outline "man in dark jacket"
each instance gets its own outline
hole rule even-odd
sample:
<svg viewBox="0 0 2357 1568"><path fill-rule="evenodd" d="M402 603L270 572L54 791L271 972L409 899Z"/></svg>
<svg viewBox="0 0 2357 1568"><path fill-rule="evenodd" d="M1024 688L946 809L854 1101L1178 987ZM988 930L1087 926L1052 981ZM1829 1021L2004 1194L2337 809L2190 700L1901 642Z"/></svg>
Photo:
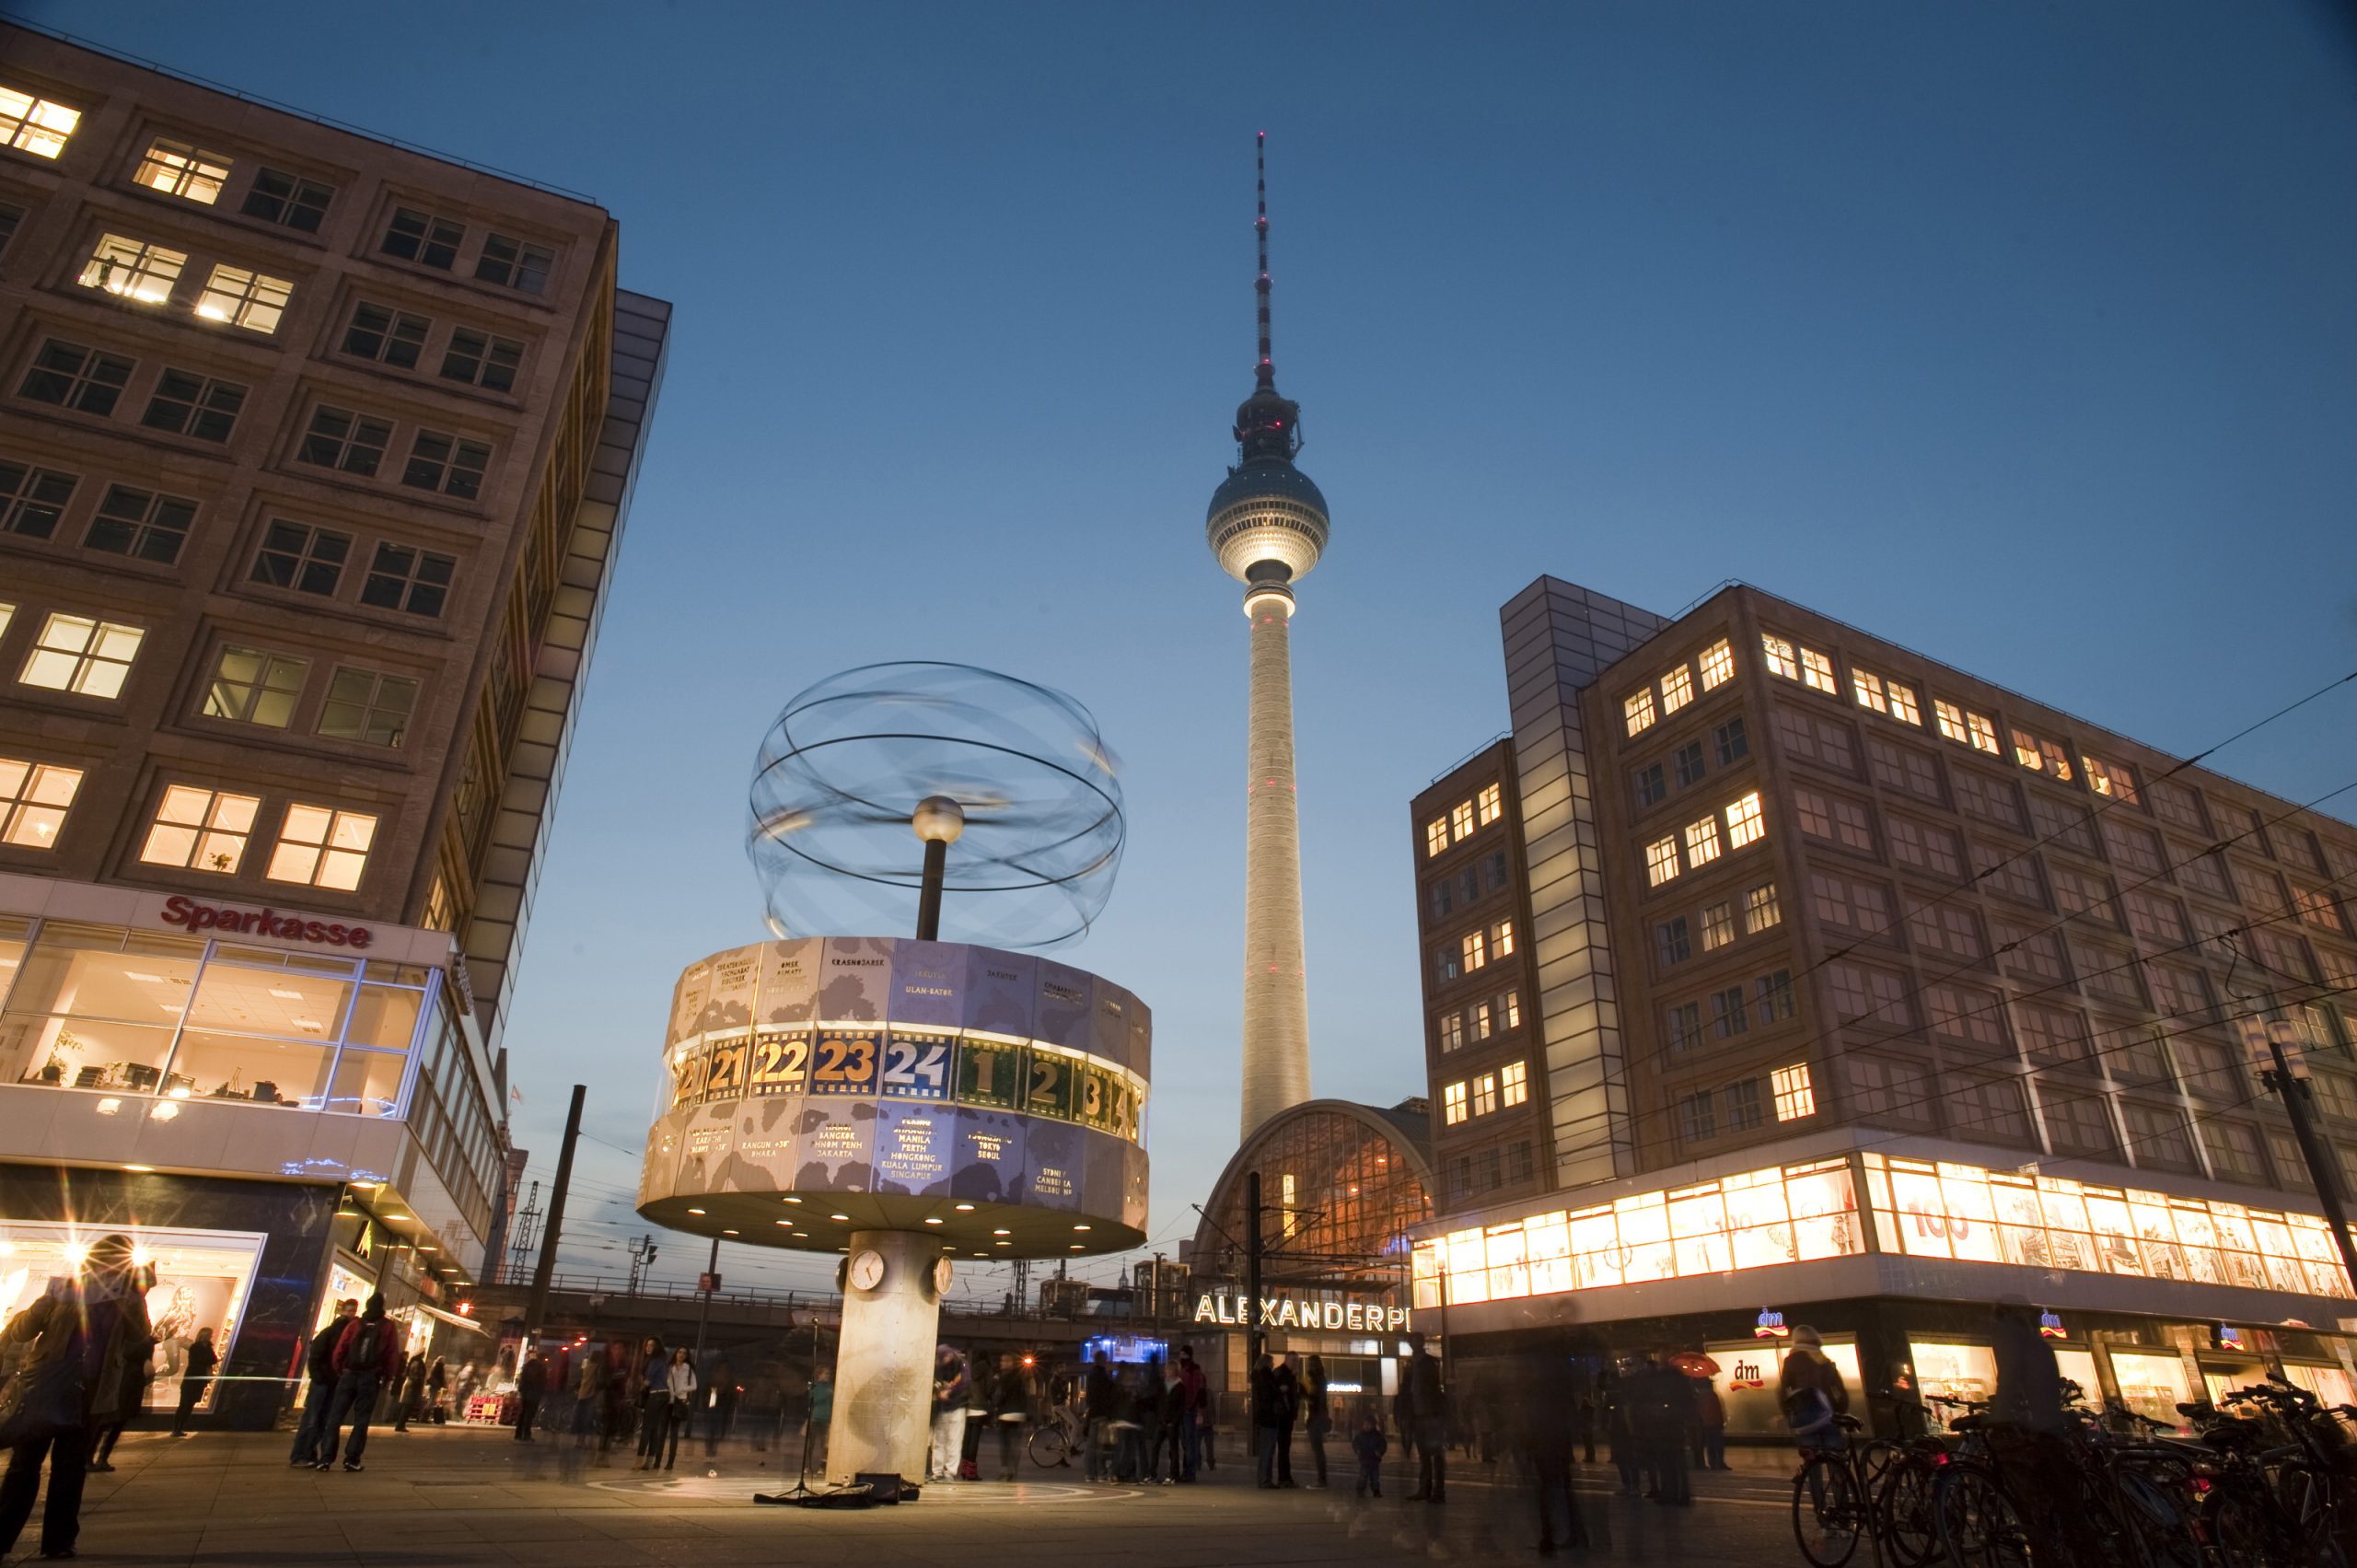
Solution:
<svg viewBox="0 0 2357 1568"><path fill-rule="evenodd" d="M361 1471L369 1419L380 1387L397 1374L402 1360L404 1337L399 1326L389 1320L382 1294L372 1294L360 1316L346 1324L332 1353L331 1365L336 1376L335 1394L323 1429L324 1444L315 1469L325 1472L332 1467L339 1434L348 1415L353 1424L344 1449L343 1469L348 1471Z"/></svg>
<svg viewBox="0 0 2357 1568"><path fill-rule="evenodd" d="M311 1338L305 1363L308 1380L304 1406L290 1455L290 1466L310 1468L320 1458L319 1446L337 1383L332 1359L336 1346L350 1320L358 1314L358 1300L348 1298L337 1301L331 1318Z"/></svg>
<svg viewBox="0 0 2357 1568"><path fill-rule="evenodd" d="M1099 1349L1088 1369L1084 1388L1086 1430L1087 1446L1086 1480L1111 1480L1112 1423L1121 1414L1119 1385L1113 1372L1109 1353Z"/></svg>
<svg viewBox="0 0 2357 1568"><path fill-rule="evenodd" d="M40 1542L42 1557L74 1557L86 1469L95 1430L120 1418L139 1385L137 1364L153 1343L141 1270L128 1237L111 1234L92 1244L75 1277L31 1304L6 1327L7 1339L34 1342L20 1371L31 1383L27 1396L51 1430L17 1443L0 1479L0 1557L12 1551L35 1503L44 1457L51 1467Z"/></svg>
<svg viewBox="0 0 2357 1568"><path fill-rule="evenodd" d="M1426 1348L1422 1333L1411 1333L1411 1357L1402 1371L1396 1411L1403 1440L1413 1444L1419 1462L1419 1482L1408 1499L1445 1503L1446 1464L1448 1412L1440 1364Z"/></svg>
<svg viewBox="0 0 2357 1568"><path fill-rule="evenodd" d="M515 1441L534 1442L532 1428L535 1418L549 1384L549 1363L539 1351L531 1351L518 1372L517 1384L517 1410Z"/></svg>

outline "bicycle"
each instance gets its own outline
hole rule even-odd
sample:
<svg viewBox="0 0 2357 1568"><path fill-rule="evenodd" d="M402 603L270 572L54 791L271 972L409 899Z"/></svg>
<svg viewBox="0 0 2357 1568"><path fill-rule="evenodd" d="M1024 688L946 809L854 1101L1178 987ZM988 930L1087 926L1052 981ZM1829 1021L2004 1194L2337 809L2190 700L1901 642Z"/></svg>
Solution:
<svg viewBox="0 0 2357 1568"><path fill-rule="evenodd" d="M1841 1414L1834 1419L1844 1438L1840 1447L1812 1446L1805 1449L1794 1478L1792 1511L1794 1536L1804 1557L1816 1568L1844 1568L1855 1551L1861 1535L1875 1530L1875 1499L1886 1472L1901 1453L1900 1446L1884 1438L1858 1445L1851 1438L1864 1428L1859 1419Z"/></svg>
<svg viewBox="0 0 2357 1568"><path fill-rule="evenodd" d="M2245 1417L2213 1407L2181 1405L2179 1410L2196 1423L2212 1462L2196 1478L2203 1494L2200 1514L2205 1536L2222 1568L2348 1568L2349 1559L2337 1536L2336 1450L2342 1443L2336 1415L2313 1395L2286 1383L2227 1392L2223 1404L2251 1408ZM2319 1423L2333 1429L2329 1445L2318 1432Z"/></svg>
<svg viewBox="0 0 2357 1568"><path fill-rule="evenodd" d="M1069 1467L1073 1454L1085 1453L1085 1431L1077 1415L1069 1407L1051 1406L1027 1439L1026 1452L1035 1465L1044 1468Z"/></svg>

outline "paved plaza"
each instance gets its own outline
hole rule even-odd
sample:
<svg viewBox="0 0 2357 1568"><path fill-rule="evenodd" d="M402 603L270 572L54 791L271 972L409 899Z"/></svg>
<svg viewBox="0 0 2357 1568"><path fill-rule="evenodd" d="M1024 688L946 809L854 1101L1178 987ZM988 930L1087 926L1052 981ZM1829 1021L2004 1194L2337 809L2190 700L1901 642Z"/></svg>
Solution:
<svg viewBox="0 0 2357 1568"><path fill-rule="evenodd" d="M913 1505L827 1512L753 1504L751 1493L792 1486L795 1458L727 1446L716 1459L682 1452L677 1472L642 1475L620 1451L604 1467L559 1439L518 1446L502 1431L375 1432L362 1474L289 1469L284 1434L128 1435L116 1453L117 1472L91 1477L80 1554L95 1563L256 1568L319 1564L398 1568L638 1568L642 1565L935 1563L950 1568L1111 1563L1214 1568L1404 1561L1471 1563L1536 1559L1534 1514L1523 1491L1482 1480L1479 1465L1458 1466L1445 1507L1408 1503L1396 1454L1382 1500L1357 1501L1349 1490L1263 1492L1233 1462L1193 1487L1094 1486L1028 1465L1022 1483L935 1486ZM1798 1562L1788 1525L1788 1456L1764 1451L1732 1456L1736 1470L1697 1477L1695 1506L1680 1511L1612 1495L1609 1466L1585 1467L1579 1476L1586 1517L1608 1538L1586 1561L1704 1565ZM37 1542L38 1515L17 1549L28 1556Z"/></svg>

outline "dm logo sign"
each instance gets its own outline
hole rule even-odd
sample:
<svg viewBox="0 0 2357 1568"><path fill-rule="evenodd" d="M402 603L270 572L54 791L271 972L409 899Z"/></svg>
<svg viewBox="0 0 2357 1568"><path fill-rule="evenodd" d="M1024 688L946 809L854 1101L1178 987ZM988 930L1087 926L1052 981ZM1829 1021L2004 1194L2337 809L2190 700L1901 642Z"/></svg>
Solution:
<svg viewBox="0 0 2357 1568"><path fill-rule="evenodd" d="M1788 1338L1790 1332L1782 1312L1774 1309L1763 1309L1758 1316L1754 1331L1757 1338L1771 1340L1778 1340Z"/></svg>

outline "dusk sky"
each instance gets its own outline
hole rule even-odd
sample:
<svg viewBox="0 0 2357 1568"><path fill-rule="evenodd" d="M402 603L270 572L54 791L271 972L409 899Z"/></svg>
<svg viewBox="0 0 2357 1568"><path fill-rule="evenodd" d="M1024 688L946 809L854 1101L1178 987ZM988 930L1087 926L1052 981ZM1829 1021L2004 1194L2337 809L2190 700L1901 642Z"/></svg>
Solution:
<svg viewBox="0 0 2357 1568"><path fill-rule="evenodd" d="M11 11L200 77L588 194L620 221L622 285L676 302L668 371L541 883L507 1044L536 1177L551 1174L569 1085L591 1086L568 1266L620 1271L671 983L684 963L762 935L741 832L754 747L788 696L839 668L900 657L970 661L1066 690L1089 706L1125 767L1130 851L1103 923L1064 958L1131 986L1156 1009L1151 1236L1172 1252L1237 1139L1247 623L1202 534L1252 366L1252 134L1269 132L1278 385L1304 405L1302 464L1331 503L1333 538L1293 625L1315 1090L1386 1105L1423 1090L1409 797L1506 726L1497 608L1542 572L1670 614L1738 577L2172 751L2194 752L2357 667L2357 57L2334 11L2294 5L820 6L404 5L395 20L272 0L235 10L78 0ZM2357 779L2357 686L2218 755L2219 768L2300 802ZM820 1283L832 1263L730 1249L730 1283ZM703 1244L671 1236L657 1273L691 1276Z"/></svg>

